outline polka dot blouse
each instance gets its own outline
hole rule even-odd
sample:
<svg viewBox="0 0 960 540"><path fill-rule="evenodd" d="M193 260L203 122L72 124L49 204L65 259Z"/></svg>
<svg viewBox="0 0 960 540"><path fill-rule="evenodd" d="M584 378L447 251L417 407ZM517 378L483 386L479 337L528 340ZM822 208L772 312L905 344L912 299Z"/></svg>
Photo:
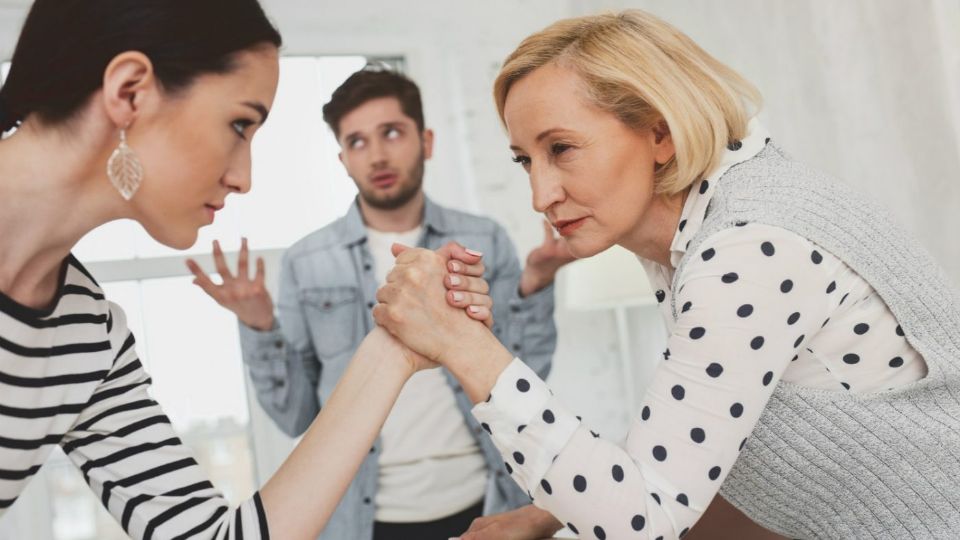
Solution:
<svg viewBox="0 0 960 540"><path fill-rule="evenodd" d="M704 241L686 265L677 290L672 291L673 269L686 254L686 245L702 224L713 189L710 184L732 166L753 156L770 140L755 120L746 139L731 143L717 172L692 186L672 246L671 267L641 260L657 295L671 337L623 445L607 441L588 428L554 396L545 383L517 359L500 376L487 401L476 406L473 413L503 454L507 470L538 506L550 512L582 538L681 538L704 512L739 455L777 384L796 384L841 392L874 392L897 388L926 375L925 361L910 347L890 310L868 284L835 256L797 234L769 225L748 223L722 231ZM680 315L675 323L669 310L674 301Z"/></svg>

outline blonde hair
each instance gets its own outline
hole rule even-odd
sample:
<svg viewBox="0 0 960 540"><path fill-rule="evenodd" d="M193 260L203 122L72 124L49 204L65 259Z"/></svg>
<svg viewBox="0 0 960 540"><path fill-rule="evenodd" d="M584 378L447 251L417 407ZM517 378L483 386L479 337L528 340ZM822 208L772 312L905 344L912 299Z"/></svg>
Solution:
<svg viewBox="0 0 960 540"><path fill-rule="evenodd" d="M601 109L611 113L632 129L651 128L663 120L669 128L676 151L674 158L655 172L657 193L672 195L681 192L716 167L729 143L746 137L748 120L761 106L761 94L750 82L703 50L687 36L661 19L641 10L627 10L622 12L561 20L526 38L506 60L494 84L494 96L500 119L504 122L504 106L512 85L532 71L551 63L574 70L584 82L589 98Z"/></svg>

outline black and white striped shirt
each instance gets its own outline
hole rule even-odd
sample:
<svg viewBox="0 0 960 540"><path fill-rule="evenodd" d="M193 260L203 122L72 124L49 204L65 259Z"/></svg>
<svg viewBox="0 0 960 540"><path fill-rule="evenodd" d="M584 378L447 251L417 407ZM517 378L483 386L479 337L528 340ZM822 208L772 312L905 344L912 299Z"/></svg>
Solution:
<svg viewBox="0 0 960 540"><path fill-rule="evenodd" d="M71 254L61 269L59 291L51 309L41 311L24 307L0 293L0 516L11 506L57 444L78 467L91 488L128 534L135 538L269 538L267 522L259 494L232 510L220 492L209 482L188 449L180 441L160 406L148 394L151 380L138 359L122 309L106 300L100 286Z"/></svg>

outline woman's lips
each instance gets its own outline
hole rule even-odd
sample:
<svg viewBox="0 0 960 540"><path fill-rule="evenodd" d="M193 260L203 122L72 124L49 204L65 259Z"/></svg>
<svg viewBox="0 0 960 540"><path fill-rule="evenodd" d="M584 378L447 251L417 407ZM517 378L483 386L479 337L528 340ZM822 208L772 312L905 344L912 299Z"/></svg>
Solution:
<svg viewBox="0 0 960 540"><path fill-rule="evenodd" d="M560 235L565 237L570 235L584 224L587 218L583 217L575 220L563 220L556 222L554 226Z"/></svg>

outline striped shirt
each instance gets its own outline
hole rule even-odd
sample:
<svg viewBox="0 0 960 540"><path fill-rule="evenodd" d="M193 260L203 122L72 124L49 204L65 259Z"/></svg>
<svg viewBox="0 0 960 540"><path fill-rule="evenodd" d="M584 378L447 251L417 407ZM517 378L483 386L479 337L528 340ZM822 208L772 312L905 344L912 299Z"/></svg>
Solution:
<svg viewBox="0 0 960 540"><path fill-rule="evenodd" d="M51 309L39 310L23 307L0 292L0 516L11 506L57 444L77 466L89 486L131 537L139 539L160 538L269 538L267 523L259 493L233 510L206 477L187 448L175 434L169 420L148 392L151 382L136 354L134 337L127 326L123 310L106 299L99 285L72 255L65 260L60 273L59 288Z"/></svg>

